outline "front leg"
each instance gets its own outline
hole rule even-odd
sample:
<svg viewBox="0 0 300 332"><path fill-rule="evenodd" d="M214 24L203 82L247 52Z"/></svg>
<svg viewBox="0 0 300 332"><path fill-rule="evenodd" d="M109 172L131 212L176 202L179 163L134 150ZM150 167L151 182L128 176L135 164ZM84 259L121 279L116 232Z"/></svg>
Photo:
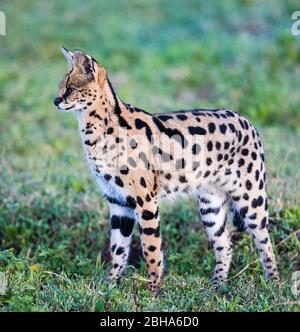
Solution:
<svg viewBox="0 0 300 332"><path fill-rule="evenodd" d="M114 281L119 282L121 278L127 263L131 241L131 237L135 221L134 216L133 209L115 204L109 204L110 212L111 234L111 240L110 245L112 260L112 268L109 274L109 279Z"/></svg>
<svg viewBox="0 0 300 332"><path fill-rule="evenodd" d="M139 221L143 252L146 262L148 273L150 278L150 282L149 287L152 292L157 293L159 292L163 269L163 256L161 248L161 240L159 224L159 212L157 202L152 202L148 203L146 201L141 212Z"/></svg>

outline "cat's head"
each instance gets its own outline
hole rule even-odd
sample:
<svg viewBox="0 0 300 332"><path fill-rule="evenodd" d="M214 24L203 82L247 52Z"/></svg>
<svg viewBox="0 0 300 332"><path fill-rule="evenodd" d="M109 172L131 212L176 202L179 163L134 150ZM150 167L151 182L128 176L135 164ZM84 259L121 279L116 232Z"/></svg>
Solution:
<svg viewBox="0 0 300 332"><path fill-rule="evenodd" d="M62 52L68 62L69 70L59 85L59 89L58 96L54 99L54 103L57 108L62 111L83 111L93 106L96 101L107 78L105 69L100 65L99 65L95 59L79 50L69 51L62 46Z"/></svg>

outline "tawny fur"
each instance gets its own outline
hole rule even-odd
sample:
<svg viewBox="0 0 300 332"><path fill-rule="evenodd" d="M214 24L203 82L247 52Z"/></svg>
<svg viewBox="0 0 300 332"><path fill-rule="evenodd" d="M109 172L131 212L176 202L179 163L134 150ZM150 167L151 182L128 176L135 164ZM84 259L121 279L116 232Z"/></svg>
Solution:
<svg viewBox="0 0 300 332"><path fill-rule="evenodd" d="M159 222L159 202L174 195L187 194L194 195L198 199L200 216L216 254L216 265L212 281L217 282L226 280L231 262L232 249L227 222L230 209L234 224L247 230L253 237L260 254L266 277L278 279L275 259L267 228L268 220L266 185L266 177L263 146L255 128L247 119L230 110L211 110L199 109L152 115L144 111L122 102L113 90L104 68L92 58L80 51L70 52L63 50L70 64L70 69L60 85L59 95L54 102L61 111L76 110L82 140L90 168L97 182L108 199L112 224L111 241L112 267L109 277L114 280L119 280L126 266L134 222L138 222L142 240L143 252L147 265L150 281L150 290L158 292L163 269L163 260Z"/></svg>

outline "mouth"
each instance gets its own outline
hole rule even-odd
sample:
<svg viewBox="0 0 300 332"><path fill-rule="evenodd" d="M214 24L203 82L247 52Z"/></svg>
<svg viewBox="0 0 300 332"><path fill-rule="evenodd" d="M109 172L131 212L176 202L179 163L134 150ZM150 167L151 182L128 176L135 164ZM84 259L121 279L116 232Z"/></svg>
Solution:
<svg viewBox="0 0 300 332"><path fill-rule="evenodd" d="M56 106L58 110L64 112L64 111L68 111L74 108L75 106L76 105L72 105L68 107L63 107L65 108L60 107L60 105L58 105Z"/></svg>
<svg viewBox="0 0 300 332"><path fill-rule="evenodd" d="M65 110L70 110L74 108L75 106L76 105L72 105L69 107L65 108Z"/></svg>
<svg viewBox="0 0 300 332"><path fill-rule="evenodd" d="M56 107L58 111L59 111L63 112L64 110L65 109L61 108L57 105Z"/></svg>

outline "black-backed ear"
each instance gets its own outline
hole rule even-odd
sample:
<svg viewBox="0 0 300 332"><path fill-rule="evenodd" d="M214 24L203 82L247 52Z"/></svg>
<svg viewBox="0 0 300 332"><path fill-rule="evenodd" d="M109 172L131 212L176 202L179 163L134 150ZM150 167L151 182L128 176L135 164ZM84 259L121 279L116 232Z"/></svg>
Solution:
<svg viewBox="0 0 300 332"><path fill-rule="evenodd" d="M90 80L94 79L95 75L95 64L93 59L88 55L87 55L80 51L77 50L73 52L74 56L74 66L75 66L80 69L83 74Z"/></svg>

